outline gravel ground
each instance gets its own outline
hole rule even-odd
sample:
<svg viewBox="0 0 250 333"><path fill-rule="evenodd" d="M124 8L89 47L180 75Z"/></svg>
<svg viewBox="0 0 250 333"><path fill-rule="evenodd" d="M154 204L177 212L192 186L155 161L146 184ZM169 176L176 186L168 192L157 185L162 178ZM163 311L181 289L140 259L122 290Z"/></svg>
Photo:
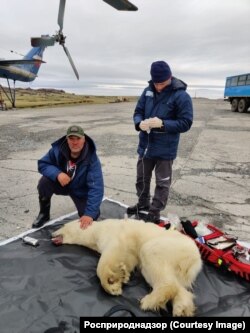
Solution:
<svg viewBox="0 0 250 333"><path fill-rule="evenodd" d="M64 134L68 126L75 123L82 125L87 133L95 140L103 168L105 184L105 196L129 205L136 202L135 184L137 133L134 129L132 118L135 103L114 103L103 105L91 105L35 109L26 109L0 112L0 164L1 168L0 179L1 185L0 200L1 222L0 241L17 235L29 229L38 211L38 200L36 187L40 176L37 171L37 159L49 149L51 143ZM198 219L202 221L212 223L246 241L250 241L250 176L250 113L240 114L231 112L229 104L221 100L193 99L195 120L191 130L181 136L178 157L175 161L174 166L173 182L168 205L162 215L168 216L177 215L181 218L190 219ZM57 218L76 210L69 197L54 196L52 200L51 219ZM154 185L153 178L152 189Z"/></svg>

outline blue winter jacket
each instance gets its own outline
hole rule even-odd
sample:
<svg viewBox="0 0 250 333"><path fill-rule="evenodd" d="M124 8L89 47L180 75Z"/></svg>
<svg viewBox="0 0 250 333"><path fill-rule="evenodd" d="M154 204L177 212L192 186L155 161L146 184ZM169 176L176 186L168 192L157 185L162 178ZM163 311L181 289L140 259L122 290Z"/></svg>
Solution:
<svg viewBox="0 0 250 333"><path fill-rule="evenodd" d="M70 183L67 185L69 193L79 198L83 198L87 199L86 208L84 214L94 218L98 215L104 192L104 185L101 164L96 152L96 148L92 139L85 134L85 144L79 159L76 161L76 171L74 176ZM67 143L66 136L65 136L51 144L52 147L45 156L38 160L38 171L44 176L55 182L57 181L58 174L62 172L67 173L67 163L70 159L70 151Z"/></svg>
<svg viewBox="0 0 250 333"><path fill-rule="evenodd" d="M143 92L137 104L133 117L136 130L140 131L139 136L139 143L137 151L140 157L145 156L143 157L154 159L172 160L176 158L179 141L180 137L180 133L186 132L191 128L193 120L193 110L192 101L189 95L186 91L187 86L184 82L173 77L171 84L164 89L161 93L157 93L155 89L152 81L149 81L149 85ZM139 125L141 121L152 117L159 117L163 122L163 127L161 128L151 129L149 133L140 130Z"/></svg>

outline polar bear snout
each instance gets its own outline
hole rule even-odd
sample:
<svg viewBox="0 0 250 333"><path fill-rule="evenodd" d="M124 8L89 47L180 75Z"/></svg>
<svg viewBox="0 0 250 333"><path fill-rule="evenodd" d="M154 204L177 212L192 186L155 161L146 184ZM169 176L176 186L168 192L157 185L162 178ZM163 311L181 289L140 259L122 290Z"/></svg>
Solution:
<svg viewBox="0 0 250 333"><path fill-rule="evenodd" d="M58 246L63 244L63 237L62 235L58 235L56 236L52 236L52 239L51 240L53 244Z"/></svg>

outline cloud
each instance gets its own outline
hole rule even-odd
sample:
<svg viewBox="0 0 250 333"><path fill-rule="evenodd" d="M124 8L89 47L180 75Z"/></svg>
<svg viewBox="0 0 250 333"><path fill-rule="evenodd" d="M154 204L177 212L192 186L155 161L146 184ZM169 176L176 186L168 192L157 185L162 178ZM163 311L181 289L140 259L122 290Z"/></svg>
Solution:
<svg viewBox="0 0 250 333"><path fill-rule="evenodd" d="M249 0L144 0L131 0L140 9L136 12L119 12L100 0L67 0L66 5L63 30L66 37L66 45L69 50L80 75L81 80L77 81L61 46L57 45L46 49L44 59L47 63L43 65L39 73L39 77L32 83L33 87L49 86L89 94L111 94L139 95L149 79L149 69L152 62L159 59L166 60L170 65L174 75L187 82L190 87L190 93L194 94L192 87L202 86L202 93L207 95L211 90L211 97L215 96L214 91L218 92L218 97L223 97L223 89L226 76L243 73L250 72L250 46L249 39L250 23L249 19L250 7ZM21 53L26 53L30 46L30 37L48 33L53 34L58 30L57 19L59 1L43 0L1 0L1 8L0 57L13 57L13 53L6 56L6 50L13 49Z"/></svg>

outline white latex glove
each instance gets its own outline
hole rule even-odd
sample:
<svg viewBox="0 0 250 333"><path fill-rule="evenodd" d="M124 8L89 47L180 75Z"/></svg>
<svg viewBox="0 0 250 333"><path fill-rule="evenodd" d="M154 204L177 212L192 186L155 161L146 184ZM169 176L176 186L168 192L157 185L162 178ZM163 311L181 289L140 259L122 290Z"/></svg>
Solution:
<svg viewBox="0 0 250 333"><path fill-rule="evenodd" d="M163 124L163 121L157 117L153 117L155 118L150 118L148 121L150 129L151 128L161 128Z"/></svg>
<svg viewBox="0 0 250 333"><path fill-rule="evenodd" d="M149 121L148 119L145 120L140 122L139 127L142 131L149 131L150 130Z"/></svg>

